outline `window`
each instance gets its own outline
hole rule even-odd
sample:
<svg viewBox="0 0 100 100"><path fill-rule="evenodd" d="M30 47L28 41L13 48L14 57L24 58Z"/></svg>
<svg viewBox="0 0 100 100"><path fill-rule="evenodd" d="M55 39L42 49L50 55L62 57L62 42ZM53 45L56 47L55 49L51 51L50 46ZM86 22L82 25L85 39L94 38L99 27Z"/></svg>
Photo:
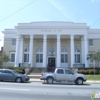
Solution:
<svg viewBox="0 0 100 100"><path fill-rule="evenodd" d="M57 72L59 74L64 74L64 73L63 69L58 69Z"/></svg>
<svg viewBox="0 0 100 100"><path fill-rule="evenodd" d="M24 54L24 62L29 62L29 47L28 45L26 49L25 47Z"/></svg>
<svg viewBox="0 0 100 100"><path fill-rule="evenodd" d="M43 52L41 48L39 48L38 50L37 48L36 57L36 63L42 63L43 61Z"/></svg>
<svg viewBox="0 0 100 100"><path fill-rule="evenodd" d="M29 53L24 53L24 62L29 62Z"/></svg>
<svg viewBox="0 0 100 100"><path fill-rule="evenodd" d="M0 70L0 73L5 73L5 71L4 70Z"/></svg>
<svg viewBox="0 0 100 100"><path fill-rule="evenodd" d="M36 54L36 62L38 63L42 63L43 61L43 54Z"/></svg>
<svg viewBox="0 0 100 100"><path fill-rule="evenodd" d="M76 48L75 47L75 51L73 52L75 52L75 56L74 57L75 63L80 63L80 50Z"/></svg>
<svg viewBox="0 0 100 100"><path fill-rule="evenodd" d="M65 70L65 74L72 74L72 71L68 70Z"/></svg>
<svg viewBox="0 0 100 100"><path fill-rule="evenodd" d="M11 71L5 70L5 73L8 74L13 74Z"/></svg>
<svg viewBox="0 0 100 100"><path fill-rule="evenodd" d="M89 46L93 46L93 39L89 39Z"/></svg>
<svg viewBox="0 0 100 100"><path fill-rule="evenodd" d="M75 63L80 63L80 54L75 54Z"/></svg>
<svg viewBox="0 0 100 100"><path fill-rule="evenodd" d="M62 49L61 54L61 63L68 63L68 56L67 51L64 47L64 49Z"/></svg>
<svg viewBox="0 0 100 100"><path fill-rule="evenodd" d="M15 62L15 52L10 52L10 60L11 62Z"/></svg>
<svg viewBox="0 0 100 100"><path fill-rule="evenodd" d="M13 46L16 45L16 39L12 39L12 44Z"/></svg>

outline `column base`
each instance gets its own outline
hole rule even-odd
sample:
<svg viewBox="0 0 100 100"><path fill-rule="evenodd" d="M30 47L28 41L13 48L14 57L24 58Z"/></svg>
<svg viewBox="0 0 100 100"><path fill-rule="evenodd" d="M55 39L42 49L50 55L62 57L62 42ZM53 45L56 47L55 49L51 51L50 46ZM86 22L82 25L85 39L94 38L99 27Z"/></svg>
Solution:
<svg viewBox="0 0 100 100"><path fill-rule="evenodd" d="M14 67L19 67L16 65L14 65Z"/></svg>

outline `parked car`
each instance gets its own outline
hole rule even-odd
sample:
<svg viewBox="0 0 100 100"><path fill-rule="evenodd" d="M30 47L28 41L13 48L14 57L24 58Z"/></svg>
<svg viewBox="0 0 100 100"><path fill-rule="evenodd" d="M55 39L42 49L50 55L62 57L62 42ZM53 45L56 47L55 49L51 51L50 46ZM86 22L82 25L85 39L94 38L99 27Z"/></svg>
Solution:
<svg viewBox="0 0 100 100"><path fill-rule="evenodd" d="M74 73L69 69L63 68L56 68L54 72L42 72L41 75L40 79L42 80L46 80L48 84L52 84L54 81L63 82L61 81L66 81L75 82L75 84L82 85L84 81L85 82L87 80L86 76L84 74Z"/></svg>
<svg viewBox="0 0 100 100"><path fill-rule="evenodd" d="M29 81L30 77L29 79L29 76L22 74L19 73L14 70L6 69L0 69L0 81L14 81L20 83L20 82L24 82Z"/></svg>

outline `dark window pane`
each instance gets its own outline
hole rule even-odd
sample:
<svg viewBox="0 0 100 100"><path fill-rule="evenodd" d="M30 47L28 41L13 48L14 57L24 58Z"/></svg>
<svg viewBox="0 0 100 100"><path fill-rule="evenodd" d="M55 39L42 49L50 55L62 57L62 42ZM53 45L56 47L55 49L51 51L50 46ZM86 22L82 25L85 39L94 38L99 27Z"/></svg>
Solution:
<svg viewBox="0 0 100 100"><path fill-rule="evenodd" d="M29 62L29 54L24 54L24 62Z"/></svg>
<svg viewBox="0 0 100 100"><path fill-rule="evenodd" d="M63 69L58 69L57 72L59 74L64 74L64 73Z"/></svg>
<svg viewBox="0 0 100 100"><path fill-rule="evenodd" d="M11 54L11 62L15 62L15 54Z"/></svg>
<svg viewBox="0 0 100 100"><path fill-rule="evenodd" d="M65 70L65 74L72 74L72 71L68 70Z"/></svg>
<svg viewBox="0 0 100 100"><path fill-rule="evenodd" d="M64 54L61 54L61 63L64 63Z"/></svg>
<svg viewBox="0 0 100 100"><path fill-rule="evenodd" d="M39 60L39 54L36 54L36 61L38 64Z"/></svg>
<svg viewBox="0 0 100 100"><path fill-rule="evenodd" d="M65 63L68 63L68 56L69 55L65 54Z"/></svg>

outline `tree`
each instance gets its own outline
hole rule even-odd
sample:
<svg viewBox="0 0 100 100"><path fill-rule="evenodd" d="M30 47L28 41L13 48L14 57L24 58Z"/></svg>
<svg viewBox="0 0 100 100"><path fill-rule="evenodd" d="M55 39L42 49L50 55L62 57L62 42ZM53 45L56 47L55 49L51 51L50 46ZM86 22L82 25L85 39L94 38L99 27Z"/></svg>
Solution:
<svg viewBox="0 0 100 100"><path fill-rule="evenodd" d="M100 67L100 50L97 50L99 51L91 54L90 54L88 59L91 59L93 61L94 60L96 64L96 67Z"/></svg>
<svg viewBox="0 0 100 100"><path fill-rule="evenodd" d="M92 54L91 53L89 59L92 59L90 60L95 61L95 66L93 67L99 67L100 68L100 50L98 50L98 51ZM99 74L100 72L100 71L99 69Z"/></svg>
<svg viewBox="0 0 100 100"><path fill-rule="evenodd" d="M0 62L3 63L1 64L6 66L6 64L10 59L8 55L4 52L1 54L0 55Z"/></svg>

